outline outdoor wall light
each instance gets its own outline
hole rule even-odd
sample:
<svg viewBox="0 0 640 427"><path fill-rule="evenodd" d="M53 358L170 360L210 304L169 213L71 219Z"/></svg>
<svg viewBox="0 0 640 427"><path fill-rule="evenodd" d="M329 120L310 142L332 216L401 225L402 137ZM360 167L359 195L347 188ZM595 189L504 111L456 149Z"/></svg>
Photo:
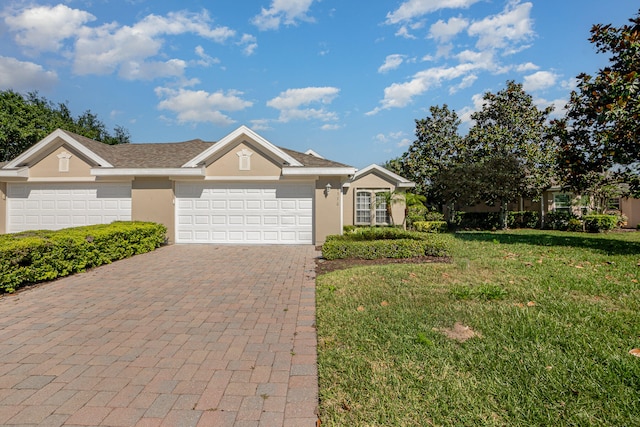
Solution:
<svg viewBox="0 0 640 427"><path fill-rule="evenodd" d="M332 188L331 184L330 183L326 183L328 184L325 187L325 197L327 197L328 196L330 191Z"/></svg>

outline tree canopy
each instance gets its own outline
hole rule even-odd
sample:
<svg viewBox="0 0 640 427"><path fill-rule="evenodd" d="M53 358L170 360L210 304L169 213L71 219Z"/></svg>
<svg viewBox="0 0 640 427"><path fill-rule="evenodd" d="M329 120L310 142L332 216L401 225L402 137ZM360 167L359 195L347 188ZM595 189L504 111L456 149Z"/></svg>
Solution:
<svg viewBox="0 0 640 427"><path fill-rule="evenodd" d="M578 76L578 87L572 94L568 104L566 117L555 124L557 137L560 141L559 165L568 187L579 192L590 191L614 181L629 182L633 193L640 196L640 187L638 178L640 155L640 69L640 10L638 15L630 20L630 24L617 27L599 24L592 27L590 41L595 44L597 53L610 54L608 65L597 72L595 76L583 73Z"/></svg>
<svg viewBox="0 0 640 427"><path fill-rule="evenodd" d="M55 129L60 128L111 145L130 142L130 134L124 127L116 126L112 134L107 129L104 123L94 114L88 110L78 117L73 117L66 103L55 104L34 92L23 95L11 90L0 91L0 161L6 161L15 157L45 137Z"/></svg>

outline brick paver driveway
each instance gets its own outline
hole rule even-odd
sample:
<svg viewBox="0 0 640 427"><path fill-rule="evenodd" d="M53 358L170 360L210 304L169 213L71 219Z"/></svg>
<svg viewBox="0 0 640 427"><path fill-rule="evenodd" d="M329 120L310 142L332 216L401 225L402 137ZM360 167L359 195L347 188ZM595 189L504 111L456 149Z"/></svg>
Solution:
<svg viewBox="0 0 640 427"><path fill-rule="evenodd" d="M314 258L317 254L312 246L242 246L174 245L22 292L0 298L0 425L186 426L314 426L316 420L317 388L314 277Z"/></svg>

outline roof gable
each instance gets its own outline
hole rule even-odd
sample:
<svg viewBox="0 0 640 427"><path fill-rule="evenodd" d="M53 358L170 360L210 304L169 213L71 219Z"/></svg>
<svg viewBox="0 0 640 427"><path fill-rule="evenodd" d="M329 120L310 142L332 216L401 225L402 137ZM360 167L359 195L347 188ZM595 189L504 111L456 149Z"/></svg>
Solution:
<svg viewBox="0 0 640 427"><path fill-rule="evenodd" d="M393 183L398 187L415 187L415 183L410 181L403 177L392 172L387 169L375 164L372 164L359 171L354 175L352 182L357 180L371 173L375 173L379 176Z"/></svg>
<svg viewBox="0 0 640 427"><path fill-rule="evenodd" d="M102 167L113 167L113 165L102 156L97 153L93 150L89 148L84 140L80 141L80 138L95 142L98 144L103 144L98 142L67 132L60 129L58 129L28 149L20 155L3 166L4 169L17 168L25 165L45 152L54 145L58 144L58 140L61 140L80 153L95 164Z"/></svg>
<svg viewBox="0 0 640 427"><path fill-rule="evenodd" d="M304 165L281 149L271 143L247 127L243 125L225 137L185 163L181 167L197 167L211 157L225 149L229 145L237 142L241 142L246 139L262 148L267 153L269 153L291 166L302 166Z"/></svg>

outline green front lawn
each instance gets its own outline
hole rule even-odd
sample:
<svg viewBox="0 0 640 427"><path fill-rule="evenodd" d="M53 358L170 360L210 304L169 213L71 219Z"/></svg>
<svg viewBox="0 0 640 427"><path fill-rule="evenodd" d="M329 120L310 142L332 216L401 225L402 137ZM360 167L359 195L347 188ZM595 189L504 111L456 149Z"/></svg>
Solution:
<svg viewBox="0 0 640 427"><path fill-rule="evenodd" d="M320 417L324 426L533 426L605 426L640 425L640 359L628 353L640 345L640 232L591 234L526 230L494 233L460 233L448 236L453 260L451 264L401 264L360 267L325 274L317 277L317 319L319 346Z"/></svg>

